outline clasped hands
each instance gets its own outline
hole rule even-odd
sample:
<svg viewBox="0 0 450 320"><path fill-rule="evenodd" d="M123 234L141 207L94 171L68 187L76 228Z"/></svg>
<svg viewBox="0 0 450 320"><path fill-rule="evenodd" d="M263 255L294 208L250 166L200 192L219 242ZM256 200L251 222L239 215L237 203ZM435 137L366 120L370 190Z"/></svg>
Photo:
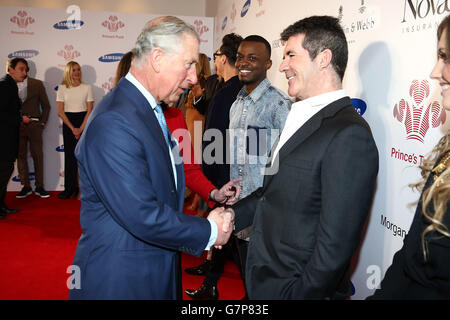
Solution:
<svg viewBox="0 0 450 320"><path fill-rule="evenodd" d="M220 188L220 189L221 190L217 189L212 190L210 195L211 199L221 204L228 205L232 205L238 201L240 194L240 186L235 183L242 181L242 178L237 178L231 180Z"/></svg>
<svg viewBox="0 0 450 320"><path fill-rule="evenodd" d="M80 128L75 128L75 126L72 130L72 132L74 135L77 141L78 139L79 141L79 137L80 138L82 133L82 129Z"/></svg>
<svg viewBox="0 0 450 320"><path fill-rule="evenodd" d="M224 245L227 243L230 237L233 230L234 223L234 219L235 215L233 210L230 208L219 207L209 212L208 218L214 221L217 225L218 232L216 241L213 246L218 249L221 249L223 244Z"/></svg>

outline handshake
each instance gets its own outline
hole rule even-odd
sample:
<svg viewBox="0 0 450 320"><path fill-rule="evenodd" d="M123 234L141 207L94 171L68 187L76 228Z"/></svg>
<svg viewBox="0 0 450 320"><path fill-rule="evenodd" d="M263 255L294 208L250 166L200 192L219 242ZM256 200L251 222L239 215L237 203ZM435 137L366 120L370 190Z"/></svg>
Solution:
<svg viewBox="0 0 450 320"><path fill-rule="evenodd" d="M209 212L208 219L213 221L216 223L218 232L216 241L214 245L217 249L221 249L223 244L224 245L227 243L230 237L233 230L234 222L234 211L230 208L219 207ZM238 178L231 180L227 183L219 190L215 189L211 192L210 197L215 201L223 205L227 205L228 206L234 204L239 199L240 193L240 186L235 183L242 181L242 178Z"/></svg>
<svg viewBox="0 0 450 320"><path fill-rule="evenodd" d="M213 220L217 225L218 232L216 241L213 246L218 249L221 249L223 244L224 245L227 243L230 237L234 227L234 219L235 215L233 210L230 208L218 207L210 212L207 219Z"/></svg>

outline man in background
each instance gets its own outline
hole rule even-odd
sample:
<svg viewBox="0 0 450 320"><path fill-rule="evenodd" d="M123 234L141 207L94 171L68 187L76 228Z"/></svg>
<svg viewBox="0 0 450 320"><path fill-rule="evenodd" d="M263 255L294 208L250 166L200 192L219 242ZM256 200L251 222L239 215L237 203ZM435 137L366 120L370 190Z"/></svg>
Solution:
<svg viewBox="0 0 450 320"><path fill-rule="evenodd" d="M230 110L230 130L232 154L230 169L230 178L243 178L239 184L241 188L240 200L244 198L262 186L267 158L273 144L280 134L284 126L285 121L290 109L292 102L286 94L272 85L267 77L267 72L272 65L271 56L271 47L267 40L257 35L252 35L245 38L241 43L237 53L236 64L239 80L244 84ZM250 229L250 227L236 234L237 246L241 262L242 272L245 276L245 266Z"/></svg>
<svg viewBox="0 0 450 320"><path fill-rule="evenodd" d="M0 81L0 172L0 219L4 219L7 214L18 213L17 209L8 208L5 202L7 187L9 180L14 169L14 163L18 155L19 133L19 128L21 121L21 116L20 112L21 106L21 101L18 92L17 83L23 82L27 75L28 65L25 59L21 58L13 58L7 61L6 69L7 73Z"/></svg>
<svg viewBox="0 0 450 320"><path fill-rule="evenodd" d="M350 261L360 243L363 227L370 209L378 168L378 151L368 124L356 111L342 87L342 82L348 59L347 40L338 19L327 16L312 16L298 21L284 30L280 38L286 42L283 59L280 68L288 81L288 92L297 102L292 105L279 140L272 150L264 178L263 186L233 206L236 216L235 227L237 232L252 225L246 265L246 287L250 299L345 299L351 294Z"/></svg>
<svg viewBox="0 0 450 320"><path fill-rule="evenodd" d="M31 155L33 160L35 176L35 194L42 198L46 198L50 197L49 193L45 190L44 185L43 145L42 134L49 116L50 108L50 104L42 81L27 76L23 82L18 83L19 91L19 96L22 102L22 112L23 120L20 128L19 139L19 149L17 165L21 183L23 186L22 190L16 195L16 198L24 198L32 193L29 176L28 161L27 156L29 144Z"/></svg>

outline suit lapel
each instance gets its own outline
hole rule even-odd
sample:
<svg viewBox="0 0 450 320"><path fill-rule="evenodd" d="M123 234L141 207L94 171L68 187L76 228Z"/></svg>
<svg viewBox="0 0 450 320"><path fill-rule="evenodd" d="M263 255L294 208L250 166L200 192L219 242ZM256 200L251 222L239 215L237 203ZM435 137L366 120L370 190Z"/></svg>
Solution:
<svg viewBox="0 0 450 320"><path fill-rule="evenodd" d="M33 86L33 80L30 78L28 78L27 89L27 95L25 100L24 103L28 101L32 96L34 92L33 91L34 87Z"/></svg>
<svg viewBox="0 0 450 320"><path fill-rule="evenodd" d="M175 189L175 182L173 172L172 165L169 153L169 150L167 145L159 123L153 110L153 109L147 100L137 88L130 82L126 79L122 78L118 83L116 87L123 88L125 95L127 95L130 100L134 102L136 107L141 113L144 117L144 121L147 125L148 129L151 131L152 135L156 139L162 150L161 154L162 154L170 170L173 186Z"/></svg>
<svg viewBox="0 0 450 320"><path fill-rule="evenodd" d="M281 165L282 161L295 149L315 132L321 128L323 120L327 118L335 116L337 112L351 104L349 97L345 97L333 102L325 107L308 120L304 125L300 127L288 141L280 148L276 161ZM264 184L264 188L269 184L275 174L270 175L265 175Z"/></svg>

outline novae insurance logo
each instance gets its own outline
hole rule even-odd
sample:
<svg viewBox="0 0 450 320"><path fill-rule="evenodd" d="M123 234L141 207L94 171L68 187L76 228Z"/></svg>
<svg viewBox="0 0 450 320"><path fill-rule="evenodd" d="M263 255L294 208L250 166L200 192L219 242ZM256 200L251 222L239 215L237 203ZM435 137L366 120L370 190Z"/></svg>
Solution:
<svg viewBox="0 0 450 320"><path fill-rule="evenodd" d="M404 9L402 23L409 22L413 20L422 19L437 15L446 14L450 13L450 9L449 7L448 0L404 0Z"/></svg>
<svg viewBox="0 0 450 320"><path fill-rule="evenodd" d="M429 84L427 80L413 80L410 87L409 94L410 101L402 99L394 105L393 114L395 119L404 125L406 132L406 139L416 140L424 143L424 139L430 127L436 128L445 122L446 118L445 110L440 105L437 101L430 102L427 107L425 107L426 103L425 99L429 96L430 92Z"/></svg>
<svg viewBox="0 0 450 320"><path fill-rule="evenodd" d="M404 0L401 22L402 34L408 34L430 30L436 30L443 16L450 13L450 10L448 0Z"/></svg>

